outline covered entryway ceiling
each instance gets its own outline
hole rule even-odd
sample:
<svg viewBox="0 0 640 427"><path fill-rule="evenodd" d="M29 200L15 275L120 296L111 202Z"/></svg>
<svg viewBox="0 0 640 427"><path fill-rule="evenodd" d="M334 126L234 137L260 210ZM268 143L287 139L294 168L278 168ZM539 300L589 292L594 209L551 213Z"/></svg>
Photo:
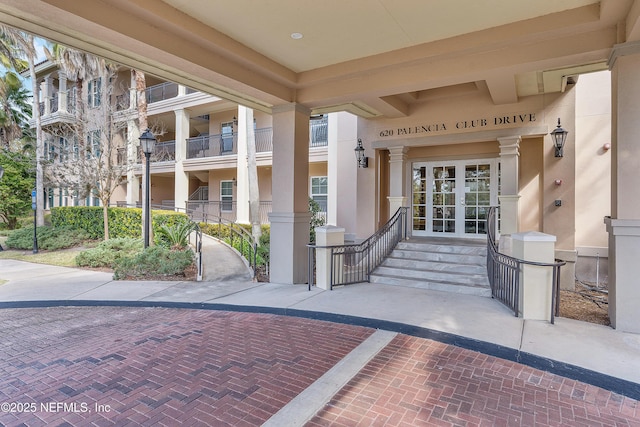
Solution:
<svg viewBox="0 0 640 427"><path fill-rule="evenodd" d="M640 39L638 20L640 6L637 0L551 0L522 1L506 0L435 0L425 1L377 0L323 1L289 0L267 1L237 0L1 0L0 21L164 78L267 112L275 105L293 102L302 103L316 112L347 110L364 117L398 117L410 114L412 105L450 94L484 91L495 104L515 103L520 97L564 90L568 78L581 73L604 69L613 44ZM303 37L291 38L295 32Z"/></svg>

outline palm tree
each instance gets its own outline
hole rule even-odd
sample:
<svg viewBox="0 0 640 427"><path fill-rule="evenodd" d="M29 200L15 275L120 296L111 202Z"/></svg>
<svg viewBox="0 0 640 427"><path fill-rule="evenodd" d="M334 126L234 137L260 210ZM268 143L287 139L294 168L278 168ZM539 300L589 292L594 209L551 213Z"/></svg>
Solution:
<svg viewBox="0 0 640 427"><path fill-rule="evenodd" d="M32 138L32 134L28 122L31 117L32 109L29 100L30 96L26 89L23 87L22 82L14 72L7 72L4 77L0 77L0 86L2 89L0 92L0 145L4 146L8 146L14 141L20 139L27 140Z"/></svg>
<svg viewBox="0 0 640 427"><path fill-rule="evenodd" d="M36 223L39 227L44 225L44 195L42 162L43 152L43 144L42 129L39 110L39 92L35 72L35 61L36 53L34 41L34 36L11 27L0 25L0 59L3 63L12 64L17 71L25 70L25 60L20 57L26 57L26 62L32 84L32 100L33 106L32 113L35 117L36 127L36 186L37 200L43 201L36 204Z"/></svg>

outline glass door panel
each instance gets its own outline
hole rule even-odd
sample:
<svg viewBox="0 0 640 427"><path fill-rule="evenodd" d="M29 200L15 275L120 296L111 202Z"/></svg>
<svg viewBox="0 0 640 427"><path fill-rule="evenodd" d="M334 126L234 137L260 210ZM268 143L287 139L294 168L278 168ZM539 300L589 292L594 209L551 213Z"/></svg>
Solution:
<svg viewBox="0 0 640 427"><path fill-rule="evenodd" d="M486 219L489 206L497 203L497 195L498 183L495 160L483 160L479 161L460 160L436 163L414 163L412 171L412 211L413 231L415 235L473 236L486 234Z"/></svg>
<svg viewBox="0 0 640 427"><path fill-rule="evenodd" d="M488 208L491 204L491 166L488 162L487 164L469 164L465 165L465 193L464 197L465 211L465 234L486 234L486 217Z"/></svg>
<svg viewBox="0 0 640 427"><path fill-rule="evenodd" d="M426 231L427 223L427 181L426 166L415 165L413 169L412 180L412 212L413 230L420 232Z"/></svg>
<svg viewBox="0 0 640 427"><path fill-rule="evenodd" d="M435 166L431 168L432 174L432 194L431 192L432 208L431 231L434 233L456 233L456 165L446 165L444 166Z"/></svg>

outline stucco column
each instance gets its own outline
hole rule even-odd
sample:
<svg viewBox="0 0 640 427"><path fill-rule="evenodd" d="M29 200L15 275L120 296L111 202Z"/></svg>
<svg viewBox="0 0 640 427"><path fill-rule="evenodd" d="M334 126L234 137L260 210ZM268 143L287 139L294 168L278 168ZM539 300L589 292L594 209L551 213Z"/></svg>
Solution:
<svg viewBox="0 0 640 427"><path fill-rule="evenodd" d="M272 211L269 215L271 225L270 244L270 281L274 283L293 284L307 282L308 263L307 258L311 215L308 206L308 188L309 124L310 110L298 103L273 107Z"/></svg>
<svg viewBox="0 0 640 427"><path fill-rule="evenodd" d="M357 231L357 215L353 215L357 210L357 198L353 196L357 193L358 168L354 153L357 142L357 117L349 112L329 113L328 122L328 202L327 223L344 227L350 235L354 236Z"/></svg>
<svg viewBox="0 0 640 427"><path fill-rule="evenodd" d="M186 110L180 109L174 111L176 117L175 124L175 150L174 193L174 206L182 209L186 208L189 195L189 177L188 173L184 171L184 167L183 163L187 156L187 141L190 131L189 125L190 113Z"/></svg>
<svg viewBox="0 0 640 427"><path fill-rule="evenodd" d="M640 73L640 42L630 42L614 46L608 65L611 69L612 95L612 145L611 154L612 192L611 218L605 219L609 238L609 316L613 327L622 331L640 333L640 286L638 280L640 276L640 200L637 193L640 186L640 145L637 140L640 133L640 81L637 77Z"/></svg>
<svg viewBox="0 0 640 427"><path fill-rule="evenodd" d="M126 202L128 206L135 207L140 200L140 191L141 179L140 175L136 175L135 166L137 162L137 155L139 143L139 130L134 120L129 120L127 123L127 132L128 140L126 141L127 145L127 160L128 164L127 168L127 179L128 183L126 191Z"/></svg>
<svg viewBox="0 0 640 427"><path fill-rule="evenodd" d="M61 69L58 73L59 84L58 93L58 111L67 112L67 101L68 97L67 86L67 80L66 75Z"/></svg>
<svg viewBox="0 0 640 427"><path fill-rule="evenodd" d="M500 149L501 175L501 192L498 197L500 206L501 228L500 233L506 235L516 233L519 231L519 148L521 140L520 136L511 137L498 138Z"/></svg>
<svg viewBox="0 0 640 427"><path fill-rule="evenodd" d="M237 147L236 189L236 221L239 223L250 224L249 199L248 163L247 148L247 137L248 139L247 124L248 120L253 121L253 117L252 110L242 106L238 106L238 121L237 128L238 132ZM247 117L249 112L251 112L251 117Z"/></svg>
<svg viewBox="0 0 640 427"><path fill-rule="evenodd" d="M51 83L51 75L47 74L44 79L41 86L42 96L42 100L44 103L44 111L43 115L47 115L51 114L50 101L51 94L52 90Z"/></svg>
<svg viewBox="0 0 640 427"><path fill-rule="evenodd" d="M394 147L389 149L390 154L389 163L389 194L388 198L389 202L389 217L392 217L399 208L404 206L408 206L409 199L406 193L406 173L405 166L407 159L407 147Z"/></svg>

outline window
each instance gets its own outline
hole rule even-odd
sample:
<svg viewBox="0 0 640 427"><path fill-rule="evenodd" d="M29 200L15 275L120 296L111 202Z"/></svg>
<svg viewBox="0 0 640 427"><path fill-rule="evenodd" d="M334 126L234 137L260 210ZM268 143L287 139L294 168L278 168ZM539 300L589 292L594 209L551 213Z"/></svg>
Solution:
<svg viewBox="0 0 640 427"><path fill-rule="evenodd" d="M69 145L67 139L63 137L59 137L60 147L60 160L63 162L67 162L69 159Z"/></svg>
<svg viewBox="0 0 640 427"><path fill-rule="evenodd" d="M327 202L328 184L328 180L326 176L322 176L320 177L311 177L311 186L310 197L319 204L321 212L327 212Z"/></svg>
<svg viewBox="0 0 640 427"><path fill-rule="evenodd" d="M221 210L229 212L233 210L233 181L221 181L220 186L220 192Z"/></svg>
<svg viewBox="0 0 640 427"><path fill-rule="evenodd" d="M101 78L97 78L88 82L88 103L89 107L93 107L93 108L101 106Z"/></svg>
<svg viewBox="0 0 640 427"><path fill-rule="evenodd" d="M233 122L225 122L221 124L221 153L229 153L233 152L233 126L234 126Z"/></svg>
<svg viewBox="0 0 640 427"><path fill-rule="evenodd" d="M87 158L90 158L92 156L95 158L99 158L101 154L101 134L100 130L95 130L89 132L87 136Z"/></svg>

